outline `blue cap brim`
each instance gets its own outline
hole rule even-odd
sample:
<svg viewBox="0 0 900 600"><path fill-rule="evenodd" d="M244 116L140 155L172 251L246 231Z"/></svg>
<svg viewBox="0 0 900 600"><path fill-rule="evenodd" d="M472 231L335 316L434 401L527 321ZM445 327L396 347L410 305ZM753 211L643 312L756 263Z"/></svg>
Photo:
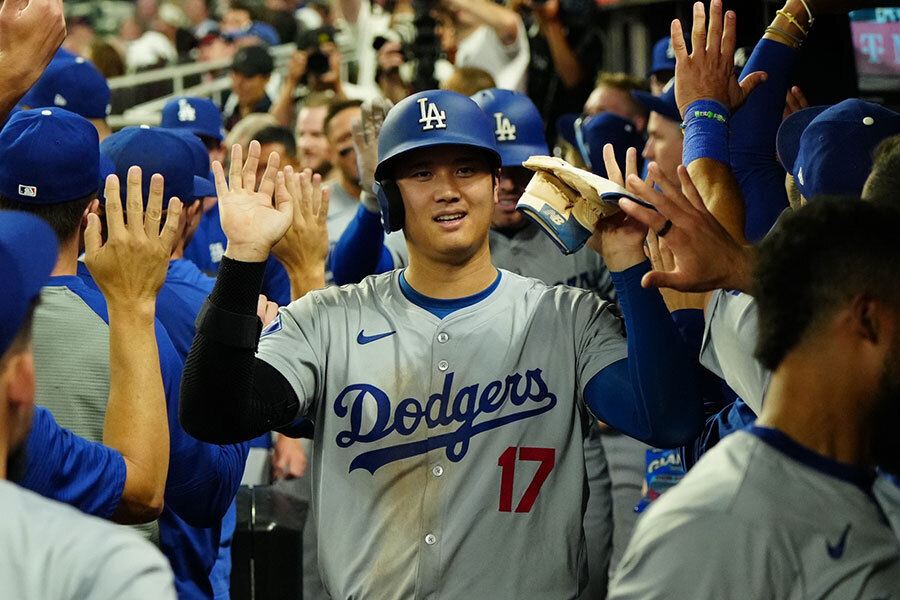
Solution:
<svg viewBox="0 0 900 600"><path fill-rule="evenodd" d="M568 113L570 114L564 114L557 118L556 125L556 129L559 136L563 138L566 142L574 147L577 147L577 141L575 131L575 123L579 117L579 115Z"/></svg>
<svg viewBox="0 0 900 600"><path fill-rule="evenodd" d="M214 184L208 179L194 175L194 198L202 198L210 196L216 196L216 189Z"/></svg>
<svg viewBox="0 0 900 600"><path fill-rule="evenodd" d="M4 292L0 298L0 355L4 354L22 326L30 304L39 294L58 259L58 243L55 233L43 220L32 215L15 211L1 211L0 216L0 270L4 278Z"/></svg>
<svg viewBox="0 0 900 600"><path fill-rule="evenodd" d="M681 122L682 118L680 113L676 107L667 103L659 97L648 92L638 91L632 91L631 93L635 100L639 103L646 109L657 113L669 119L677 122Z"/></svg>
<svg viewBox="0 0 900 600"><path fill-rule="evenodd" d="M794 164L799 153L802 133L811 122L820 114L831 106L826 105L807 108L794 113L784 120L778 130L776 138L776 148L778 157L782 165L787 172L793 174Z"/></svg>

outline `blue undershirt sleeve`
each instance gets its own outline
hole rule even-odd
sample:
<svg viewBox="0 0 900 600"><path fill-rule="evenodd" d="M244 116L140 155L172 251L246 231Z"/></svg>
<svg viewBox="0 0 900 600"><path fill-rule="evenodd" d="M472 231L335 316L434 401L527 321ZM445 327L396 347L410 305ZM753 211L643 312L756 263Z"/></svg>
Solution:
<svg viewBox="0 0 900 600"><path fill-rule="evenodd" d="M26 456L27 464L24 478L18 482L21 486L44 496L73 506L81 511L107 520L114 514L123 494L127 472L125 462L120 453L99 443L91 442L58 425L49 411L40 407L35 407L33 422L26 441Z"/></svg>
<svg viewBox="0 0 900 600"><path fill-rule="evenodd" d="M367 276L377 272L386 254L389 261L391 257L384 246L384 232L379 215L370 211L362 203L331 252L331 268L335 283L339 285L357 283Z"/></svg>
<svg viewBox="0 0 900 600"><path fill-rule="evenodd" d="M784 183L785 173L776 156L776 136L782 120L786 94L791 84L791 77L798 53L787 45L763 38L756 46L743 70L746 75L760 70L767 73L767 80L759 85L749 96L746 103L733 115L730 123L731 135L729 144L732 169L741 188L746 205L745 237L752 243L759 241L773 226L778 216L788 204Z"/></svg>
<svg viewBox="0 0 900 600"><path fill-rule="evenodd" d="M586 385L584 393L586 402L597 417L611 426L634 438L659 448L674 448L689 443L698 433L703 423L703 406L697 390L695 370L678 330L667 309L658 290L642 288L640 282L643 275L651 269L647 261L621 272L611 273L625 319L628 358L613 363L596 374Z"/></svg>

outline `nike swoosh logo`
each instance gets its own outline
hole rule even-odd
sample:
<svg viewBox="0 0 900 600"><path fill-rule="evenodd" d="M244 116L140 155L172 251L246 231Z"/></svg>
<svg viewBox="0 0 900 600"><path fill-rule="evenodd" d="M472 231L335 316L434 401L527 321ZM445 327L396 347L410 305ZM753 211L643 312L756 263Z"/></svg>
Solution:
<svg viewBox="0 0 900 600"><path fill-rule="evenodd" d="M844 553L845 545L851 526L849 523L846 527L837 544L832 545L826 541L827 550L830 557L835 560L840 559Z"/></svg>
<svg viewBox="0 0 900 600"><path fill-rule="evenodd" d="M389 336L395 334L397 331L392 331L385 333L369 336L364 335L364 330L361 330L357 336L357 340L358 344L362 345L370 343Z"/></svg>

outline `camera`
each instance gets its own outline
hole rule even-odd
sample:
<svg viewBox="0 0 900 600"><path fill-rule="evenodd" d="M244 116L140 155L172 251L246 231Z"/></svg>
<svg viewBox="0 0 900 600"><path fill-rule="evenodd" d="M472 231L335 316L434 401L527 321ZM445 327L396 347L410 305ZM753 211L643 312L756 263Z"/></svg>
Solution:
<svg viewBox="0 0 900 600"><path fill-rule="evenodd" d="M331 26L326 26L319 28L300 32L297 36L296 43L298 49L309 52L307 63L307 74L311 75L320 76L326 73L330 70L330 61L328 55L321 51L321 45L334 41L335 37L335 29Z"/></svg>

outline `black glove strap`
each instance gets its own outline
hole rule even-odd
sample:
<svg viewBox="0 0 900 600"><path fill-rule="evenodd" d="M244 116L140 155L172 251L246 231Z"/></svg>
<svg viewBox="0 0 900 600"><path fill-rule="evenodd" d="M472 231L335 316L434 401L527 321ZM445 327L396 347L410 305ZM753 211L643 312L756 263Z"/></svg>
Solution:
<svg viewBox="0 0 900 600"><path fill-rule="evenodd" d="M232 347L256 351L262 329L262 320L256 315L247 315L230 312L219 308L207 298L200 311L195 322L196 330L211 340Z"/></svg>

